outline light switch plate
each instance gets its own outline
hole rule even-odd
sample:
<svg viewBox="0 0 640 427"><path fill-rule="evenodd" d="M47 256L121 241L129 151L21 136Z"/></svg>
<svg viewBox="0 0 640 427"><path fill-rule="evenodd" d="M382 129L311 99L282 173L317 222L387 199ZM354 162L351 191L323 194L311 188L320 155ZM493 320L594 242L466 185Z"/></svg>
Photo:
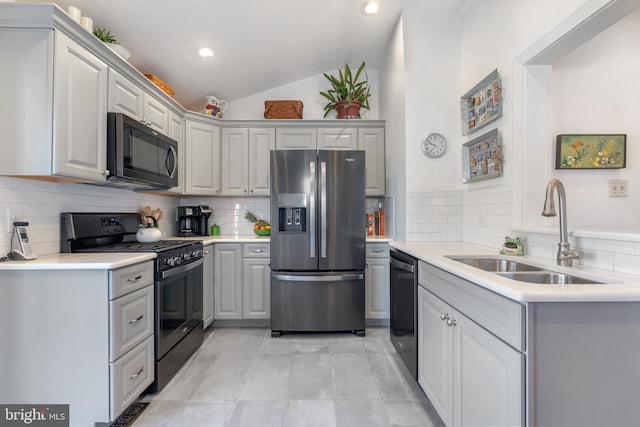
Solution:
<svg viewBox="0 0 640 427"><path fill-rule="evenodd" d="M610 179L609 182L609 197L627 197L627 190L628 192L627 184L627 180L619 179Z"/></svg>

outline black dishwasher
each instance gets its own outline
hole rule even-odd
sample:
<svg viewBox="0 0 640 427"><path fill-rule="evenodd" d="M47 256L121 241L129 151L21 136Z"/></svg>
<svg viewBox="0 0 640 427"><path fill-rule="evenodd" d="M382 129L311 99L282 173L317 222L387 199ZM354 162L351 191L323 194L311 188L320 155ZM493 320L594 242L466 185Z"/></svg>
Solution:
<svg viewBox="0 0 640 427"><path fill-rule="evenodd" d="M394 249L390 250L390 340L399 355L416 381L417 379L417 352L418 348L417 337L417 309L418 263L417 259L403 252Z"/></svg>

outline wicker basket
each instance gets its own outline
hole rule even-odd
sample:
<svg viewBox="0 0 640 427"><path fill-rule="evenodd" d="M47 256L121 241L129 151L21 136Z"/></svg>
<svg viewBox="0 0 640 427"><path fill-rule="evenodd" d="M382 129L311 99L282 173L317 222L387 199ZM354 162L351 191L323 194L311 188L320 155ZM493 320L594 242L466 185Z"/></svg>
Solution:
<svg viewBox="0 0 640 427"><path fill-rule="evenodd" d="M150 74L144 74L147 78L163 91L172 98L176 97L175 96L175 91L159 78L157 76Z"/></svg>
<svg viewBox="0 0 640 427"><path fill-rule="evenodd" d="M265 119L302 119L303 113L303 102L298 100L267 100L265 103L265 108L264 115Z"/></svg>

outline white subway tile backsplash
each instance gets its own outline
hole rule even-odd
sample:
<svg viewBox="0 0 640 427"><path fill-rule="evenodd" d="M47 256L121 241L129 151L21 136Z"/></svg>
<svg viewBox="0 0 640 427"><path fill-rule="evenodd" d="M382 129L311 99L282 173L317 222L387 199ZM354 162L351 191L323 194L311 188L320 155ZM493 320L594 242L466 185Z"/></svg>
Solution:
<svg viewBox="0 0 640 427"><path fill-rule="evenodd" d="M636 255L632 255L624 253L615 253L613 259L613 271L619 272L640 275L640 256Z"/></svg>
<svg viewBox="0 0 640 427"><path fill-rule="evenodd" d="M634 255L635 251L636 243L632 242L625 241L625 242L609 240L598 240L596 246L598 251L612 252L630 255Z"/></svg>

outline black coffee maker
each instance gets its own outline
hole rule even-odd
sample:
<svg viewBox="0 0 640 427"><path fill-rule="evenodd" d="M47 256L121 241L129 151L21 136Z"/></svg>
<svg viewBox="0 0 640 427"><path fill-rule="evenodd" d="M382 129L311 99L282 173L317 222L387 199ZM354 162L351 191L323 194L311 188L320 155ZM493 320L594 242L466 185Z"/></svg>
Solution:
<svg viewBox="0 0 640 427"><path fill-rule="evenodd" d="M209 234L208 220L212 213L211 208L207 205L199 205L197 206L178 206L177 210L178 228L178 235L183 237L192 236L205 236Z"/></svg>

